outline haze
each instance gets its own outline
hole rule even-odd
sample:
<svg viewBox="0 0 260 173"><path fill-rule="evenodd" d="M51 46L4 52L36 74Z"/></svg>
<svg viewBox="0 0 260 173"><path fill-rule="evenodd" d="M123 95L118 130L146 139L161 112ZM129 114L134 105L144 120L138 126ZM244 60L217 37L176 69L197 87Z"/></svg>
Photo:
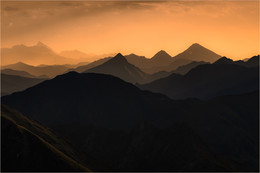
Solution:
<svg viewBox="0 0 260 173"><path fill-rule="evenodd" d="M58 52L65 50L77 49L86 53L105 54L120 52L123 54L128 54L133 53L146 56L149 58L162 49L166 51L173 56L183 51L193 43L197 42L219 54L234 59L243 59L259 54L259 1L244 2L240 1L231 1L227 2L221 1L197 1L193 2L189 1L156 2L124 2L120 1L110 2L105 1L99 2L87 2L83 1L77 2L59 1L43 2L10 2L2 1L1 4L1 28L2 32L1 41L1 47L11 47L17 44L33 45L39 41L43 42Z"/></svg>

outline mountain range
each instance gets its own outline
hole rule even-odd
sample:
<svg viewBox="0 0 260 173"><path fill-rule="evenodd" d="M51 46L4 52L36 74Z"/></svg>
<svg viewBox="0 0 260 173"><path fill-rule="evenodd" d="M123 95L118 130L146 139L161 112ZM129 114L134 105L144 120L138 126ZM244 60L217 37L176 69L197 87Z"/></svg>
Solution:
<svg viewBox="0 0 260 173"><path fill-rule="evenodd" d="M253 91L259 88L259 56L255 56L250 59L246 62L240 61L233 61L224 57L218 60L212 64L208 64L200 65L194 68L184 75L176 74L174 73L167 77L156 80L148 84L139 85L140 88L154 92L162 93L174 99L182 99L192 97L203 99L207 99L212 98L218 96L230 94L236 94Z"/></svg>
<svg viewBox="0 0 260 173"><path fill-rule="evenodd" d="M75 60L67 58L60 56L57 54L47 46L44 44L40 42L39 41L36 45L30 46L26 46L22 44L20 45L16 45L10 48L1 48L1 54L2 58L1 59L1 63L2 65L6 65L18 62L22 60L24 63L37 64L58 64L62 62L65 64L66 63L74 63Z"/></svg>
<svg viewBox="0 0 260 173"><path fill-rule="evenodd" d="M202 46L198 44L194 44L191 46L181 54L178 55L174 57L172 57L166 52L162 50L158 52L151 58L150 59L143 56L139 56L134 54L126 55L125 56L125 57L129 63L137 67L144 72L149 74L153 74L162 71L166 71L170 72L177 69L177 68L181 66L186 65L194 61L197 62L201 61L208 62L213 62L222 57L218 55ZM112 58L113 57L107 57L102 59L101 59L87 65L82 66L72 69L69 71L83 72L91 68L93 68L104 63ZM210 58L205 58L208 54ZM191 53L194 52L194 54Z"/></svg>
<svg viewBox="0 0 260 173"><path fill-rule="evenodd" d="M47 76L51 78L56 76L57 75L61 74L65 72L70 68L65 65L48 65L34 66L30 65L20 62L19 62L15 64L12 64L0 67L3 69L1 70L10 69L18 71L22 71L32 74L30 75L39 76L43 76L41 75ZM23 74L18 74L21 75ZM17 73L16 75L18 75Z"/></svg>
<svg viewBox="0 0 260 173"><path fill-rule="evenodd" d="M141 90L133 85L113 76L101 74L70 72L45 81L24 91L15 93L11 95L2 97L2 102L10 107L15 109L59 133L62 137L71 142L73 146L98 162L114 171L241 171L257 171L259 160L258 156L259 136L258 132L259 122L259 94L258 90L243 94L220 97L207 101L201 101L197 99L172 100L163 95Z"/></svg>

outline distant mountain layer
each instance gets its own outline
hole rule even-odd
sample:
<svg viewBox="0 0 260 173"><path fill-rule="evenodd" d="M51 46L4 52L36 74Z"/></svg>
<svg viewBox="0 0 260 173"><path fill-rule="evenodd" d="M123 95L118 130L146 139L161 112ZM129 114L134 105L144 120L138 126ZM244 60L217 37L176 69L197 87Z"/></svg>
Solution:
<svg viewBox="0 0 260 173"><path fill-rule="evenodd" d="M236 94L248 92L253 91L259 88L259 66L257 61L257 57L253 57L244 64L243 65L235 63L231 60L221 59L217 61L213 64L207 64L198 66L191 70L184 76L176 74L173 74L165 78L159 79L148 84L140 86L143 89L161 93L165 94L170 97L176 99L182 99L192 97L204 99L212 98L218 96L229 94ZM255 62L254 66L251 62Z"/></svg>
<svg viewBox="0 0 260 173"><path fill-rule="evenodd" d="M30 78L13 75L9 75L1 73L1 96L10 94L16 92L24 90L37 84L48 79L40 78Z"/></svg>
<svg viewBox="0 0 260 173"><path fill-rule="evenodd" d="M10 69L5 69L1 70L1 72L2 74L13 75L24 77L31 78L47 78L49 77L45 75L37 76L31 75L31 74L25 71L22 71Z"/></svg>
<svg viewBox="0 0 260 173"><path fill-rule="evenodd" d="M258 91L241 95L227 96L208 101L201 101L196 99L182 100L172 100L163 95L140 90L133 85L113 76L100 74L70 72L47 81L21 92L2 97L2 103L14 108L56 131L64 137L78 149L98 162L114 171L198 171L259 171L259 160L258 153L259 139L258 128L259 104Z"/></svg>
<svg viewBox="0 0 260 173"><path fill-rule="evenodd" d="M32 46L18 45L14 46L11 48L1 48L1 64L4 65L16 63L22 61L25 63L34 64L46 64L50 65L55 64L73 64L78 63L78 59L66 58L57 54L47 46L44 44L40 42L36 43L38 44Z"/></svg>
<svg viewBox="0 0 260 173"><path fill-rule="evenodd" d="M109 60L103 64L90 69L84 72L100 73L107 74L109 74L118 77L128 82L134 83L139 82L143 82L146 77L146 74L140 70L140 69L129 63L128 62L124 56L121 56L123 55L119 53L113 58Z"/></svg>
<svg viewBox="0 0 260 173"><path fill-rule="evenodd" d="M209 63L202 61L197 62L199 61L194 61L190 63L185 65L180 66L175 70L171 72L174 73L175 73L184 75L190 71L192 69L200 65L205 64L209 64Z"/></svg>
<svg viewBox="0 0 260 173"><path fill-rule="evenodd" d="M65 65L52 65L32 66L21 62L17 62L19 63L7 65L2 67L2 69L10 69L18 71L24 71L29 73L35 76L40 76L44 75L53 78L51 77L55 77L57 75L62 74L68 70L70 68Z"/></svg>
<svg viewBox="0 0 260 173"><path fill-rule="evenodd" d="M94 73L109 74L120 78L128 82L133 83L146 83L169 75L172 73L160 71L154 74L147 74L145 73L137 67L129 63L127 59L121 54L119 53L114 57L102 64L93 68L84 71L84 73Z"/></svg>
<svg viewBox="0 0 260 173"><path fill-rule="evenodd" d="M129 63L137 67L143 71L143 72L151 74L156 73L162 71L166 71L170 72L177 69L177 68L181 66L186 65L194 61L199 62L199 61L210 62L214 62L222 56L218 55L217 54L198 44L194 44L191 46L186 50L180 54L174 57L172 57L166 52L162 50L158 52L151 58L147 58L143 56L139 56L134 54L126 55L125 56L125 57ZM87 65L78 67L79 68L70 69L70 71L82 72L88 70L104 63L112 58L113 57L108 57L96 61Z"/></svg>
<svg viewBox="0 0 260 173"><path fill-rule="evenodd" d="M41 171L47 171L45 172L54 171L82 171L80 172L90 171L89 169L83 166L73 159L72 158L75 151L63 140L47 128L34 121L18 112L7 107L3 105L1 107L1 159L1 171L23 172L34 171L36 172Z"/></svg>
<svg viewBox="0 0 260 173"><path fill-rule="evenodd" d="M210 63L214 62L218 59L222 57L221 56L206 48L197 43L196 43L192 45L188 48L188 49L181 53L175 56L174 59L185 59L193 61L201 61L210 62Z"/></svg>

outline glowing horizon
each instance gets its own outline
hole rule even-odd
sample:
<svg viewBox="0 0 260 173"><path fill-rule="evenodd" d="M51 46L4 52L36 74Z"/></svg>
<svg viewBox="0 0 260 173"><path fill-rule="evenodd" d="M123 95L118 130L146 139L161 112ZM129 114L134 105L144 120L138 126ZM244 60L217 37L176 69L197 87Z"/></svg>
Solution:
<svg viewBox="0 0 260 173"><path fill-rule="evenodd" d="M194 43L198 43L220 55L237 60L251 57L259 54L259 1L252 1L248 2L238 1L173 1L169 2L155 1L151 2L143 1L116 1L112 2L104 1L99 2L87 1L72 1L28 2L1 1L2 18L1 27L2 32L1 47L11 47L18 44L35 45L39 40L57 52L76 49L85 53L99 54L108 54L121 52L124 55L132 53L145 56L149 58L160 50L164 50L172 56L174 56L182 52Z"/></svg>

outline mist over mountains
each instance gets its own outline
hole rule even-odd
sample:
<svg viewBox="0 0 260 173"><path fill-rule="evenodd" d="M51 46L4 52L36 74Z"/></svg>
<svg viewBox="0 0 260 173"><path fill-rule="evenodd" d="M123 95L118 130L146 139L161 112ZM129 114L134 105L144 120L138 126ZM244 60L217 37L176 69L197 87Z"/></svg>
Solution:
<svg viewBox="0 0 260 173"><path fill-rule="evenodd" d="M59 65L53 65L43 64L36 66L26 64L26 60L31 60L46 56L54 62L58 59L65 60L62 56L55 53L45 45L40 43L31 47L21 45L5 50L10 57L21 58L17 54L23 50L28 56L25 61L6 65L1 67L1 99L2 107L1 111L2 133L2 171L104 171L120 171L124 172L133 171L169 172L194 171L198 172L211 171L259 171L259 55L245 60L234 61L226 57L223 57L196 43L183 52L173 57L166 52L162 50L150 58L133 54L124 56L120 53L93 61ZM77 54L78 58L87 55L77 51L68 51L61 54L72 57Z"/></svg>

